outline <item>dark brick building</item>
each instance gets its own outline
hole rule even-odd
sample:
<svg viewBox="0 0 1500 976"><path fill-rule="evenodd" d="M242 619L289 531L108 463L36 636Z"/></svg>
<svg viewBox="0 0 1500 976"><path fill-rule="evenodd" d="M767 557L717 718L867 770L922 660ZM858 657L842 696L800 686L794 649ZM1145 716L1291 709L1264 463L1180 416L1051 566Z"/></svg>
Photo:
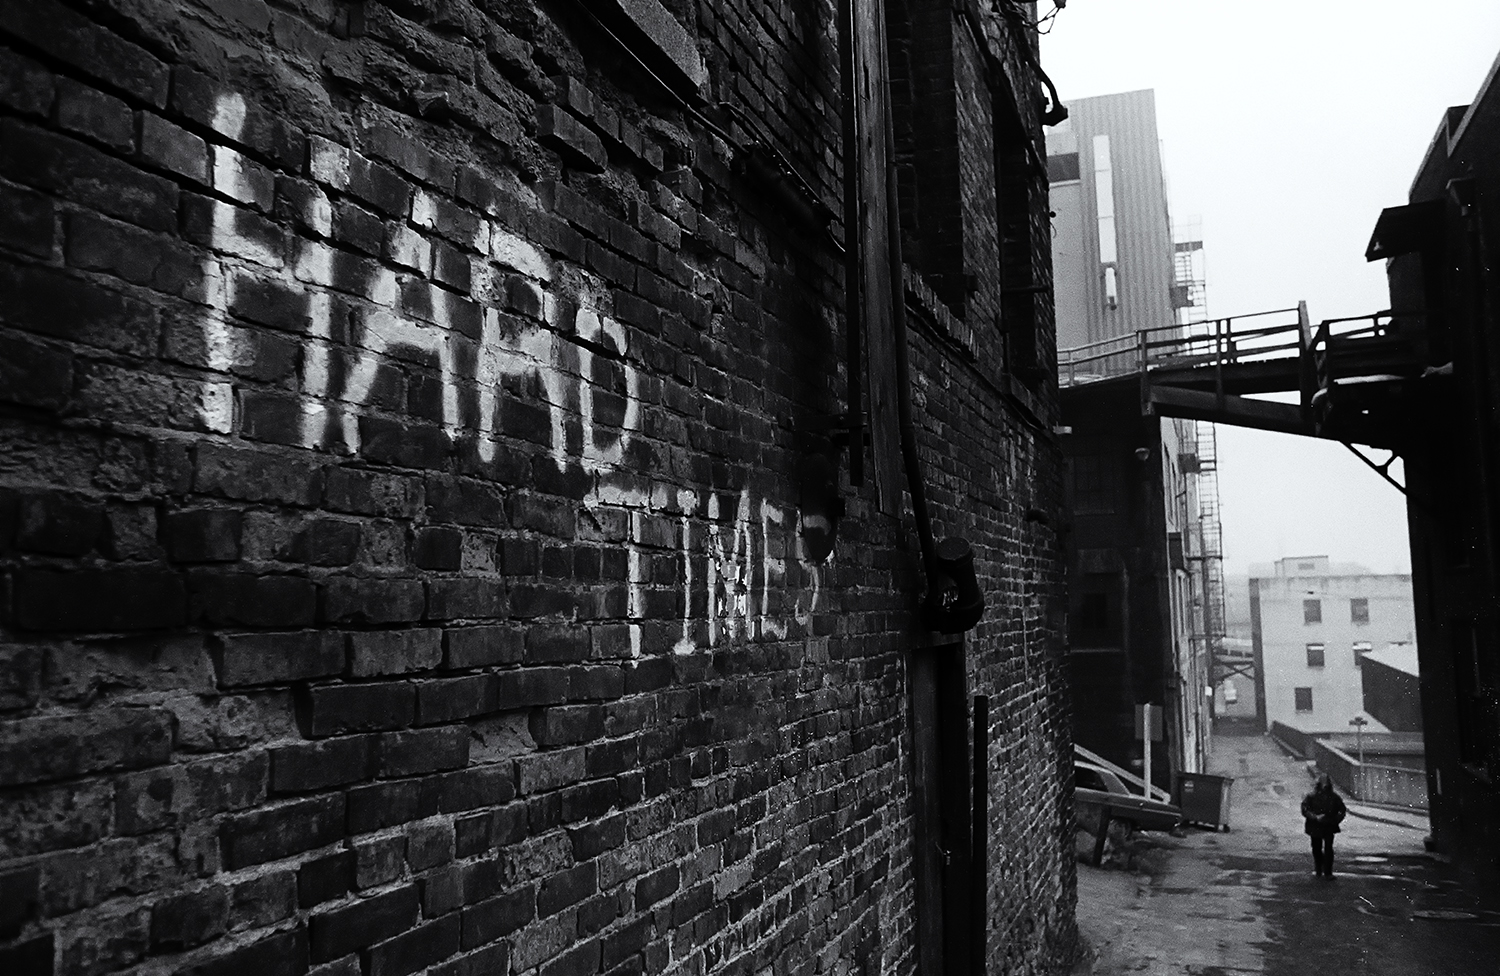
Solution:
<svg viewBox="0 0 1500 976"><path fill-rule="evenodd" d="M7 5L0 26L0 973L157 973L880 974L966 970L977 954L991 973L1047 973L1073 952L1072 820L1056 511L1059 501L1045 175L1033 41L1019 7L913 0L887 10L913 406L934 525L971 543L988 611L967 636L932 635L916 613L924 579L890 413L889 348L872 338L851 360L844 313L843 200L838 12L832 4L629 0L36 0ZM871 392L851 440L870 475L851 485L851 457L833 436L859 377ZM832 469L848 506L831 556L822 560L817 526Z"/></svg>
<svg viewBox="0 0 1500 976"><path fill-rule="evenodd" d="M1406 479L1413 590L1433 838L1440 851L1494 874L1500 870L1500 585L1500 495L1496 489L1500 443L1500 361L1495 340L1500 324L1495 303L1495 268L1500 255L1500 67L1498 60L1470 105L1447 107L1412 183L1407 205L1385 209L1377 222L1366 257L1386 260L1394 325L1411 347L1412 377L1383 394L1385 403L1359 403L1399 432Z"/></svg>

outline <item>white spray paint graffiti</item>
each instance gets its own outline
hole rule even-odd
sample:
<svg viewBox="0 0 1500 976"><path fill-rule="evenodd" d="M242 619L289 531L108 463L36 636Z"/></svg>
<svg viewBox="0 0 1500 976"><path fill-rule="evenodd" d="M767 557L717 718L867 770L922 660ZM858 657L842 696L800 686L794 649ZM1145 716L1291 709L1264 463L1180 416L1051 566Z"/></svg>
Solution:
<svg viewBox="0 0 1500 976"><path fill-rule="evenodd" d="M639 656L647 599L649 557L641 528L651 512L679 512L683 631L677 652L695 652L692 610L699 594L706 609L708 647L735 640L786 638L790 620L771 609L772 596L785 588L788 550L800 546L794 518L768 500L753 501L748 488L731 500L733 521L724 528L719 494L710 493L700 520L698 493L680 489L674 506L628 480L607 477L622 468L631 441L642 429L642 377L629 361L628 334L623 325L602 311L604 290L585 283L560 296L558 270L539 248L493 221L485 221L473 243L488 259L472 262L472 296L484 306L477 349L469 353L453 319L456 295L427 281L419 284L431 321L397 311L402 285L394 269L373 265L358 289L368 301L352 332L353 356L337 372L334 284L339 252L324 241L298 238L291 256L281 253L282 238L262 239L241 230L241 208L216 200L212 217L212 256L204 261L207 308L202 320L204 360L213 377L201 383L200 414L208 430L229 434L234 428L234 387L228 377L242 357L229 316L241 285L252 278L273 283L306 298L298 440L306 448L361 452L359 421L394 350L413 351L436 365L441 381L441 428L452 442L472 429L481 461L495 460L504 380L535 377L547 404L551 457L561 471L574 462L596 478L581 504L586 508L615 507L630 511L628 611L632 653ZM230 201L256 203L253 163L224 146L213 147L213 187ZM314 137L309 162L312 177L321 184L341 191L350 184L351 150ZM512 286L532 289L543 320L518 325L485 301L497 292L497 273L512 277ZM391 260L424 276L432 271L432 246L416 229L404 225L392 233ZM600 423L596 364L618 364L623 410L617 427ZM314 190L300 219L320 238L333 236L333 206L320 188ZM247 113L240 96L223 96L217 103L213 129L237 141ZM790 616L806 627L818 605L821 571L798 551L811 591L798 594ZM419 229L436 227L436 204L420 189L413 196L409 221ZM575 404L581 440L574 452L568 443L568 412ZM464 390L474 409L473 423L464 423Z"/></svg>

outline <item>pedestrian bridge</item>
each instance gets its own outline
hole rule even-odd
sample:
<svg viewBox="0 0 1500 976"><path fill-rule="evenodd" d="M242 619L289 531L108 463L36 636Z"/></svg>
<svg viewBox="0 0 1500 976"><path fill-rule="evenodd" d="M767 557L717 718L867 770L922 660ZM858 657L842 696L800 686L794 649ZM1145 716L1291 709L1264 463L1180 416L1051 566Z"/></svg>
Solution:
<svg viewBox="0 0 1500 976"><path fill-rule="evenodd" d="M1065 388L1100 383L1140 383L1142 413L1199 420L1336 440L1399 452L1410 387L1446 373L1426 367L1419 317L1383 312L1311 323L1304 302L1294 307L1194 323L1152 328L1058 351L1059 384ZM1387 473L1362 454L1383 476Z"/></svg>

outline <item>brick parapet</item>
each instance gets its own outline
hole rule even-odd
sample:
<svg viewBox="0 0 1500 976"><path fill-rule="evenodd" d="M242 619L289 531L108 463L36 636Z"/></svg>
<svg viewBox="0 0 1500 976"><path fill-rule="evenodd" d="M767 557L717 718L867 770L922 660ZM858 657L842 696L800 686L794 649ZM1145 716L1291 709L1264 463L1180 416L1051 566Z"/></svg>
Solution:
<svg viewBox="0 0 1500 976"><path fill-rule="evenodd" d="M544 975L869 970L907 974L915 967L909 741L902 658L920 640L911 613L919 576L907 526L880 516L869 489L854 492L833 559L808 560L799 536L796 422L842 409L840 262L821 239L789 223L735 167L730 147L677 107L576 8L476 3L35 3L0 22L0 611L0 969L17 972L507 972ZM972 639L970 684L997 700L996 853L990 938L996 971L1040 972L1071 949L1070 838L1057 758L1068 739L1057 701L1056 552L1027 506L1056 509L1056 451L1001 398L992 325L967 321L976 361L918 338L915 355L924 452L940 525L973 541L992 610ZM741 106L731 133L773 143L829 205L839 200L837 81L828 4L699 4L685 21L709 68L709 98Z"/></svg>

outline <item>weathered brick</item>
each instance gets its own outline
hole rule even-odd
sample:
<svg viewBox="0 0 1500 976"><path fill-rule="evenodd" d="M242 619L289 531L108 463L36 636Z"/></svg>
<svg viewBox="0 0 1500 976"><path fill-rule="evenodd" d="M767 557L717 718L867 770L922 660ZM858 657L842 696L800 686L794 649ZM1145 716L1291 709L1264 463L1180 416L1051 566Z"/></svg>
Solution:
<svg viewBox="0 0 1500 976"><path fill-rule="evenodd" d="M404 218L409 212L412 193L411 187L395 170L382 164L373 162L357 153L350 153L347 192L368 204L388 217Z"/></svg>
<svg viewBox="0 0 1500 976"><path fill-rule="evenodd" d="M213 647L219 682L222 687L229 688L259 684L280 683L341 674L345 665L345 645L341 635L314 631L296 631L284 633L220 635Z"/></svg>
<svg viewBox="0 0 1500 976"><path fill-rule="evenodd" d="M430 579L426 584L427 597L424 615L429 621L446 621L462 619L490 619L504 616L506 603L503 585L499 580L481 577Z"/></svg>
<svg viewBox="0 0 1500 976"><path fill-rule="evenodd" d="M418 895L415 885L406 885L382 894L358 900L351 904L313 914L309 919L308 932L311 959L316 962L326 961L374 944L392 933L410 928L417 919Z"/></svg>
<svg viewBox="0 0 1500 976"><path fill-rule="evenodd" d="M482 674L470 676L429 680L418 683L417 724L425 725L462 720L498 710L496 684L492 675Z"/></svg>
<svg viewBox="0 0 1500 976"><path fill-rule="evenodd" d="M408 776L463 768L468 763L470 731L464 725L390 733L380 736L378 751L378 767L380 776Z"/></svg>
<svg viewBox="0 0 1500 976"><path fill-rule="evenodd" d="M241 973L254 973L266 976L303 976L307 971L308 946L306 930L300 928L279 932L229 951L221 955L180 970L183 976L234 976Z"/></svg>
<svg viewBox="0 0 1500 976"><path fill-rule="evenodd" d="M339 850L308 861L297 870L298 907L309 908L339 898L354 888L355 858L352 850Z"/></svg>
<svg viewBox="0 0 1500 976"><path fill-rule="evenodd" d="M575 748L519 757L517 761L517 767L520 795L528 795L544 792L576 783L585 777L584 749Z"/></svg>
<svg viewBox="0 0 1500 976"><path fill-rule="evenodd" d="M505 525L504 502L501 493L495 486L462 479L434 476L426 480L427 517L432 521L489 527Z"/></svg>
<svg viewBox="0 0 1500 976"><path fill-rule="evenodd" d="M91 772L121 769L137 769L167 762L173 748L173 723L170 711L156 708L115 708L68 716L31 718L0 723L0 786L11 786L65 778Z"/></svg>
<svg viewBox="0 0 1500 976"><path fill-rule="evenodd" d="M10 216L0 229L0 246L9 247L37 257L49 258L53 255L55 235L55 205L46 197L18 187L0 186L0 208Z"/></svg>
<svg viewBox="0 0 1500 976"><path fill-rule="evenodd" d="M295 873L290 870L274 870L248 878L230 884L230 931L248 928L259 928L279 922L294 915L296 910Z"/></svg>
<svg viewBox="0 0 1500 976"><path fill-rule="evenodd" d="M349 673L356 678L409 673L436 668L442 658L442 632L436 629L420 628L407 630L358 631L347 634L349 653Z"/></svg>
<svg viewBox="0 0 1500 976"><path fill-rule="evenodd" d="M644 908L661 901L677 892L680 886L681 880L679 868L675 864L663 867L642 877L635 885L635 899L638 906Z"/></svg>
<svg viewBox="0 0 1500 976"><path fill-rule="evenodd" d="M524 631L514 627L490 625L469 627L449 628L444 631L444 667L454 669L518 663L523 657Z"/></svg>
<svg viewBox="0 0 1500 976"><path fill-rule="evenodd" d="M553 627L534 626L526 631L527 661L551 664L580 662L589 659L591 652L590 634L586 628L573 626Z"/></svg>
<svg viewBox="0 0 1500 976"><path fill-rule="evenodd" d="M570 705L537 709L530 715L530 728L532 736L538 746L545 748L560 745L575 745L602 737L604 733L604 712L598 705Z"/></svg>
<svg viewBox="0 0 1500 976"><path fill-rule="evenodd" d="M320 737L350 732L395 730L410 726L415 719L416 701L416 687L408 681L324 685L311 688L306 695L304 708L298 713L305 716L305 727L309 736Z"/></svg>
<svg viewBox="0 0 1500 976"><path fill-rule="evenodd" d="M407 832L406 855L407 863L413 871L423 871L454 860L454 830L452 824L440 821L414 826Z"/></svg>
<svg viewBox="0 0 1500 976"><path fill-rule="evenodd" d="M371 624L413 622L421 619L425 605L425 590L420 579L403 579L335 577L327 581L322 588L322 620L332 623L358 623Z"/></svg>
<svg viewBox="0 0 1500 976"><path fill-rule="evenodd" d="M418 567L441 570L456 570L461 568L463 540L462 532L452 526L438 526L419 529L415 534L413 544L413 561Z"/></svg>
<svg viewBox="0 0 1500 976"><path fill-rule="evenodd" d="M599 971L600 943L598 939L590 939L577 944L559 956L538 968L538 976L589 976Z"/></svg>
<svg viewBox="0 0 1500 976"><path fill-rule="evenodd" d="M168 555L176 562L230 562L238 560L240 554L241 514L238 510L220 509L200 509L170 513L164 523Z"/></svg>
<svg viewBox="0 0 1500 976"><path fill-rule="evenodd" d="M361 528L358 523L340 519L318 518L309 521L294 539L290 555L297 561L317 566L345 566L353 562L358 554L362 538Z"/></svg>
<svg viewBox="0 0 1500 976"><path fill-rule="evenodd" d="M57 269L36 267L0 266L0 320L24 331L116 351L141 354L155 349L160 323L154 309L148 304Z"/></svg>
<svg viewBox="0 0 1500 976"><path fill-rule="evenodd" d="M88 75L158 108L165 104L168 78L167 68L147 51L53 0L37 0L11 12L6 21L6 31Z"/></svg>
<svg viewBox="0 0 1500 976"><path fill-rule="evenodd" d="M78 140L47 132L9 118L0 122L0 175L19 183L47 190L93 207L106 214L157 231L175 231L178 200L178 186L164 178L141 171Z"/></svg>
<svg viewBox="0 0 1500 976"><path fill-rule="evenodd" d="M103 526L103 506L96 502L49 491L44 494L22 497L17 510L15 542L18 548L24 551L63 556L83 555L93 549Z"/></svg>
<svg viewBox="0 0 1500 976"><path fill-rule="evenodd" d="M200 281L202 270L202 260L171 239L118 222L101 219L89 214L70 214L66 223L65 255L69 265L80 269L105 272L132 283L175 295L183 295Z"/></svg>
<svg viewBox="0 0 1500 976"><path fill-rule="evenodd" d="M316 504L322 493L322 467L315 461L262 451L241 450L204 442L196 448L193 485L198 492L252 502L279 502L292 505L309 506Z"/></svg>
<svg viewBox="0 0 1500 976"><path fill-rule="evenodd" d="M211 885L196 890L172 896L154 904L151 911L150 940L153 949L183 949L199 945L221 934L227 926L229 907L229 891L222 886Z"/></svg>
<svg viewBox="0 0 1500 976"><path fill-rule="evenodd" d="M122 101L85 84L64 77L58 79L54 111L57 124L60 128L99 142L118 151L128 153L134 148L134 119L130 108Z"/></svg>
<svg viewBox="0 0 1500 976"><path fill-rule="evenodd" d="M487 766L471 767L461 771L444 774L439 778L437 786L439 808L446 813L461 812L508 802L515 797L514 779L509 765L501 763Z"/></svg>
<svg viewBox="0 0 1500 976"><path fill-rule="evenodd" d="M497 706L501 709L513 709L558 703L566 700L568 685L568 671L560 667L529 667L521 669L502 672L495 675L497 690Z"/></svg>
<svg viewBox="0 0 1500 976"><path fill-rule="evenodd" d="M190 576L193 611L210 624L231 626L298 627L310 625L316 620L316 585L309 579L287 575L254 575L245 573L194 571Z"/></svg>
<svg viewBox="0 0 1500 976"><path fill-rule="evenodd" d="M536 891L534 887L526 885L466 907L462 914L462 945L468 949L500 939L516 931L536 917Z"/></svg>
<svg viewBox="0 0 1500 976"><path fill-rule="evenodd" d="M140 112L137 138L140 157L145 162L204 186L208 185L210 177L208 146L202 138L153 113Z"/></svg>
<svg viewBox="0 0 1500 976"><path fill-rule="evenodd" d="M220 828L222 853L226 867L236 869L275 860L333 843L344 836L344 795L336 794L297 800L232 816Z"/></svg>
<svg viewBox="0 0 1500 976"><path fill-rule="evenodd" d="M442 918L419 926L394 938L376 945L369 951L370 965L369 976L407 976L447 958L458 951L460 938L460 917L456 914L450 914Z"/></svg>
<svg viewBox="0 0 1500 976"><path fill-rule="evenodd" d="M383 886L399 878L405 869L406 839L403 835L356 839L353 844L355 856L355 888L360 891Z"/></svg>
<svg viewBox="0 0 1500 976"><path fill-rule="evenodd" d="M438 798L436 788L430 783L417 780L402 780L375 784L351 789L348 794L348 833L353 834L366 833L432 815L438 811Z"/></svg>
<svg viewBox="0 0 1500 976"><path fill-rule="evenodd" d="M338 467L328 470L325 501L330 508L340 511L396 518L409 518L418 513L422 487L417 479L386 472L357 470L348 468Z"/></svg>
<svg viewBox="0 0 1500 976"><path fill-rule="evenodd" d="M271 793L276 794L311 792L362 781L373 777L375 754L370 737L361 735L279 747L270 750L271 766Z"/></svg>
<svg viewBox="0 0 1500 976"><path fill-rule="evenodd" d="M7 50L0 53L0 104L8 105L21 113L37 116L48 116L55 97L55 79L52 73L36 62L14 51Z"/></svg>

